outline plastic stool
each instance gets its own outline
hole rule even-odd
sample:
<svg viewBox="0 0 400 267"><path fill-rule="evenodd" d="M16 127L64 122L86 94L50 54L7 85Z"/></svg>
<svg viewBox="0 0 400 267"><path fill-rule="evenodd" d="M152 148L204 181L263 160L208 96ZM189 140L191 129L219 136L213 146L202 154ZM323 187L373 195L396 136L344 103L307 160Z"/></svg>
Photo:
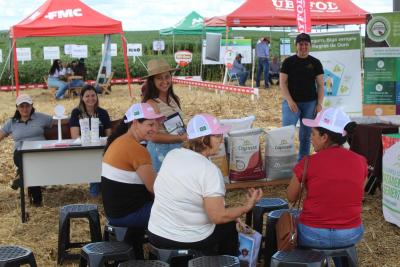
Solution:
<svg viewBox="0 0 400 267"><path fill-rule="evenodd" d="M37 266L34 255L33 255L32 251L26 248L18 246L0 246L0 267L14 267L19 266L24 264L28 264L32 267L36 267Z"/></svg>
<svg viewBox="0 0 400 267"><path fill-rule="evenodd" d="M155 260L129 260L131 261L124 262L119 264L118 267L168 267L171 266L167 263L161 261Z"/></svg>
<svg viewBox="0 0 400 267"><path fill-rule="evenodd" d="M149 253L155 256L157 260L159 260L167 263L171 265L173 261L179 258L182 259L189 261L190 260L197 257L202 256L201 252L191 249L163 249L157 248L151 244L149 242Z"/></svg>
<svg viewBox="0 0 400 267"><path fill-rule="evenodd" d="M90 242L85 242L70 243L70 218L87 218L89 222L91 242L97 242L102 241L100 223L97 205L91 204L73 204L71 205L67 205L60 208L59 228L58 241L58 263L61 265L64 259L78 259L80 254L71 254L67 252L68 249L73 248L79 248L88 243Z"/></svg>
<svg viewBox="0 0 400 267"><path fill-rule="evenodd" d="M233 256L225 255L221 255L219 256L205 256L196 258L189 261L188 266L189 267L240 267L240 263L238 258Z"/></svg>
<svg viewBox="0 0 400 267"><path fill-rule="evenodd" d="M279 251L274 254L271 259L270 265L271 267L288 266L294 267L296 266L319 267L324 266L324 255L320 252L309 250L303 250L295 249L297 250L290 251L284 252L286 251Z"/></svg>
<svg viewBox="0 0 400 267"><path fill-rule="evenodd" d="M103 233L104 241L119 241L124 242L132 246L133 246L134 251L136 259L140 259L143 260L144 258L143 244L148 242L145 238L145 228L138 228L128 227L114 226L107 222L106 222Z"/></svg>
<svg viewBox="0 0 400 267"><path fill-rule="evenodd" d="M282 210L277 210L273 211L268 214L266 235L265 239L264 258L265 267L269 267L270 266L271 258L277 250L276 231L275 227L276 223L284 211L289 211L293 214L299 215L299 211L295 209L280 209Z"/></svg>
<svg viewBox="0 0 400 267"><path fill-rule="evenodd" d="M358 262L357 253L355 245L350 246L342 248L322 249L316 249L312 248L313 251L317 251L322 253L323 255L327 257L328 267L330 266L330 258L333 257L347 257L347 262L342 266L347 266L356 267L358 266Z"/></svg>
<svg viewBox="0 0 400 267"><path fill-rule="evenodd" d="M125 261L129 260L134 259L134 255L133 248L124 242L103 242L91 243L86 245L82 247L80 255L80 267L85 267L89 264L90 267L98 267L102 266L110 261Z"/></svg>

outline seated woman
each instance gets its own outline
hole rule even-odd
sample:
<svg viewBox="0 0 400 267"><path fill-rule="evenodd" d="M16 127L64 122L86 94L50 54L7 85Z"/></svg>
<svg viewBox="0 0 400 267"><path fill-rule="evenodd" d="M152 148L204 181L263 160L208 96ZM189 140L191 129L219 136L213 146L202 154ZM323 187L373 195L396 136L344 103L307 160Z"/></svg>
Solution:
<svg viewBox="0 0 400 267"><path fill-rule="evenodd" d="M71 138L75 139L80 137L80 128L79 119L88 118L99 118L99 136L102 137L110 136L112 131L112 127L110 118L108 112L104 109L99 106L99 101L96 89L91 85L85 85L80 93L80 98L78 106L72 110L71 115L70 122L69 122ZM95 197L99 194L100 188L99 190L100 183L90 183L90 192L91 196Z"/></svg>
<svg viewBox="0 0 400 267"><path fill-rule="evenodd" d="M77 60L73 60L71 63L71 71L72 71L71 75L78 77L82 77L81 78L73 79L69 82L69 87L73 88L74 87L83 87L85 84L86 69L84 66L83 68L78 65L80 64Z"/></svg>
<svg viewBox="0 0 400 267"><path fill-rule="evenodd" d="M20 94L16 100L16 110L14 116L8 120L6 122L0 130L0 141L11 134L14 141L14 162L17 167L17 175L20 176L20 172L21 162L16 151L22 146L22 141L30 141L45 140L44 133L45 128L51 128L53 124L53 120L51 116L42 113L36 112L33 106L33 102L30 96L25 94ZM41 189L38 185L34 187L29 187L28 192L31 202L35 205L42 205L42 194ZM13 182L13 189L17 189L20 184L20 180L18 179Z"/></svg>
<svg viewBox="0 0 400 267"><path fill-rule="evenodd" d="M172 249L184 248L202 251L206 255L218 254L237 256L238 252L238 234L236 230L236 219L251 210L262 195L261 189L250 189L246 202L242 206L231 208L225 208L225 189L223 176L217 166L210 161L208 157L216 154L223 139L223 133L227 132L229 127L220 125L215 117L207 114L195 115L189 122L187 129L189 141L185 144L185 148L180 148L170 151L164 160L154 185L155 200L151 212L148 230L150 243L159 248Z"/></svg>
<svg viewBox="0 0 400 267"><path fill-rule="evenodd" d="M354 245L361 240L364 230L361 218L363 193L365 180L367 176L367 163L364 157L346 149L342 146L346 141L346 137L352 134L355 125L342 110L334 108L328 108L318 113L315 120L303 119L303 124L312 128L311 140L316 153L308 157L308 167L306 171L305 186L307 193L305 197L298 227L298 242L300 246L315 248L336 248ZM293 169L294 175L288 187L287 195L289 201L294 202L299 197L302 174L304 170L305 157ZM340 258L334 258L335 266L341 266Z"/></svg>
<svg viewBox="0 0 400 267"><path fill-rule="evenodd" d="M55 60L54 60L49 72L48 79L48 87L56 87L57 89L55 97L58 100L64 98L65 91L68 89L68 84L64 81L60 80L60 78L66 75L66 68L62 66L62 64L61 60L57 59Z"/></svg>
<svg viewBox="0 0 400 267"><path fill-rule="evenodd" d="M141 141L148 140L152 135L158 131L158 124L157 120L163 116L155 113L153 108L148 104L142 103L132 105L125 115L126 118L117 129L108 139L104 154L102 166L102 176L101 180L102 198L106 217L111 225L118 226L141 228L143 229L143 234L147 226L153 201L153 186L156 174L152 166L150 156L146 148L140 144Z"/></svg>

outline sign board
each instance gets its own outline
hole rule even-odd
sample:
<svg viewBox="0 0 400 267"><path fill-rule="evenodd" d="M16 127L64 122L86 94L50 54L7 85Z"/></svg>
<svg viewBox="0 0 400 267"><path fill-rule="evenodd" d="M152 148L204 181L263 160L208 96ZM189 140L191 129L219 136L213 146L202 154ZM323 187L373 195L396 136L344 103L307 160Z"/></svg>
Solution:
<svg viewBox="0 0 400 267"><path fill-rule="evenodd" d="M72 46L75 44L65 44L64 47L64 54L67 55L71 55L72 53Z"/></svg>
<svg viewBox="0 0 400 267"><path fill-rule="evenodd" d="M87 58L88 56L88 46L86 45L72 45L71 50L71 56L75 58Z"/></svg>
<svg viewBox="0 0 400 267"><path fill-rule="evenodd" d="M193 55L190 51L184 50L180 50L182 51L177 51L174 56L175 60L175 61L178 65L182 67L186 66L191 62L192 62Z"/></svg>
<svg viewBox="0 0 400 267"><path fill-rule="evenodd" d="M20 61L31 61L31 48L16 48L17 54L17 60Z"/></svg>
<svg viewBox="0 0 400 267"><path fill-rule="evenodd" d="M117 44L115 43L111 43L111 56L117 56ZM102 49L102 53L104 53L104 42L102 45L101 51Z"/></svg>
<svg viewBox="0 0 400 267"><path fill-rule="evenodd" d="M203 64L207 65L218 64L225 64L225 49L232 50L235 57L239 52L242 56L242 60L241 63L244 64L250 64L252 61L252 54L251 39L228 39L228 42L224 39L221 40L220 53L220 57L219 61L206 60L205 56L206 42L207 41L203 40L202 54Z"/></svg>
<svg viewBox="0 0 400 267"><path fill-rule="evenodd" d="M2 63L3 62L2 49L0 49L0 63Z"/></svg>
<svg viewBox="0 0 400 267"><path fill-rule="evenodd" d="M227 49L229 50L225 50L224 61L224 63L228 69L231 69L233 67L233 63L235 59L236 55L236 54L233 50Z"/></svg>
<svg viewBox="0 0 400 267"><path fill-rule="evenodd" d="M290 38L280 38L280 55L283 56L287 56L291 54L290 51Z"/></svg>
<svg viewBox="0 0 400 267"><path fill-rule="evenodd" d="M53 46L55 47L43 47L43 56L45 60L49 60L60 59L60 50L58 46Z"/></svg>
<svg viewBox="0 0 400 267"><path fill-rule="evenodd" d="M165 44L164 40L154 40L153 43L153 51L164 51L165 49Z"/></svg>
<svg viewBox="0 0 400 267"><path fill-rule="evenodd" d="M130 56L142 56L143 54L142 44L140 43L128 43L127 46L127 55Z"/></svg>

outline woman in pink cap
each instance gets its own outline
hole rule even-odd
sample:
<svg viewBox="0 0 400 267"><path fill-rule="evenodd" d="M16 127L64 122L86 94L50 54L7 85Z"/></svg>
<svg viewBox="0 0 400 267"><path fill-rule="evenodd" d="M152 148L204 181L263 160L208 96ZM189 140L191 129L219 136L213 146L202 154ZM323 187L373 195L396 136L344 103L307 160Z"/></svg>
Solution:
<svg viewBox="0 0 400 267"><path fill-rule="evenodd" d="M151 213L148 229L150 243L158 248L173 249L193 249L201 251L207 255L217 254L238 256L238 235L235 222L237 218L251 210L262 195L261 189L250 189L245 205L233 208L225 208L225 191L224 180L219 168L207 158L218 153L219 147L223 140L223 134L228 131L229 127L220 125L216 118L207 114L195 115L189 122L187 129L188 141L183 148L175 149L168 153L159 172L154 185L155 198Z"/></svg>
<svg viewBox="0 0 400 267"><path fill-rule="evenodd" d="M363 193L365 180L367 176L367 166L366 159L362 156L350 151L342 146L351 135L356 124L350 121L349 117L342 111L336 108L329 108L319 112L314 120L308 119L303 119L303 124L312 128L311 141L316 153L308 157L308 165L305 178L305 188L306 192L298 226L298 242L300 246L315 248L337 248L350 246L355 244L361 240L364 230L361 218ZM287 197L290 202L295 202L299 197L301 189L301 181L305 166L306 156L293 169L293 177L288 187ZM341 266L340 258L334 258L336 266Z"/></svg>
<svg viewBox="0 0 400 267"><path fill-rule="evenodd" d="M155 113L153 108L149 104L143 103L138 103L131 106L125 114L125 118L121 124L112 134L108 139L103 158L101 183L102 199L106 216L110 224L116 226L130 227L142 229L143 233L147 226L153 201L153 186L156 174L153 168L150 156L146 148L139 143L148 140L158 131L158 124L157 120L164 116ZM134 246L142 246L134 242L139 240L130 240Z"/></svg>

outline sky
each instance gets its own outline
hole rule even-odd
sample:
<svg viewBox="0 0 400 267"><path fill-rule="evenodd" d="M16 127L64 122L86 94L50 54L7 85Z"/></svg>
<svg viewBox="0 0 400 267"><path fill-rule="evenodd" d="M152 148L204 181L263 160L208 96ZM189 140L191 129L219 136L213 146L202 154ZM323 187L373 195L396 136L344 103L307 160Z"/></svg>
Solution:
<svg viewBox="0 0 400 267"><path fill-rule="evenodd" d="M162 28L166 28L174 25L192 11L196 11L204 17L208 17L228 14L233 11L242 4L246 0L81 0L86 4L98 11L112 18L122 21L124 30L134 31L135 30L158 30ZM18 23L31 14L46 0L0 0L0 30L7 30L13 25ZM381 12L391 12L393 0L351 0L356 4L368 12L378 13Z"/></svg>

